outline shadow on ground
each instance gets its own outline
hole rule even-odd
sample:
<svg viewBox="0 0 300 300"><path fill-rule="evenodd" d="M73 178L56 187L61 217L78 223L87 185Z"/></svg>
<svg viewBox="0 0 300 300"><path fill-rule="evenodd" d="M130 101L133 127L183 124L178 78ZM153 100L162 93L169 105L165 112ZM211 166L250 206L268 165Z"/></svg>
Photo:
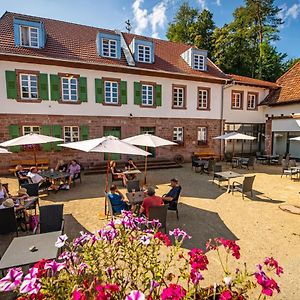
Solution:
<svg viewBox="0 0 300 300"><path fill-rule="evenodd" d="M188 249L197 248L205 249L205 245L208 240L213 238L222 237L226 239L235 240L239 240L230 229L226 225L220 217L218 213L213 212L205 210L184 204L180 203L178 207L179 211L179 222L176 218L176 214L171 211L168 211L167 227L167 231L172 230L175 228L179 228L187 232L193 238L187 240L183 243L183 247ZM182 222L181 220L185 220L187 222Z"/></svg>

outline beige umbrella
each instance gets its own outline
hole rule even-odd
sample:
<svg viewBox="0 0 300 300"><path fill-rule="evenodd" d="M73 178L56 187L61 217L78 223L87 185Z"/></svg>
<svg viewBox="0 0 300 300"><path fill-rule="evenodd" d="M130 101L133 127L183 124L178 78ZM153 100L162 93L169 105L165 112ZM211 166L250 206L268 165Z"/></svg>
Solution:
<svg viewBox="0 0 300 300"><path fill-rule="evenodd" d="M7 150L8 149L0 148L0 149L0 154L8 154L13 153Z"/></svg>

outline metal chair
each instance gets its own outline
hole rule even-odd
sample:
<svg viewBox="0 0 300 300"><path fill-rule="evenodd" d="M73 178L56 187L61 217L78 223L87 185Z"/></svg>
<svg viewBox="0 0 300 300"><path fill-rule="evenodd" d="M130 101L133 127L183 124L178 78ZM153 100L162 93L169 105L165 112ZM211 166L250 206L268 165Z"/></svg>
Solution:
<svg viewBox="0 0 300 300"><path fill-rule="evenodd" d="M238 191L242 193L242 197L244 201L244 194L250 192L251 194L252 199L253 197L253 183L256 176L254 175L252 176L248 176L244 177L243 183L242 184L238 182L233 182L232 189L232 191L233 195L235 191Z"/></svg>
<svg viewBox="0 0 300 300"><path fill-rule="evenodd" d="M209 174L214 170L215 164L216 163L215 160L211 159L207 162L209 163L205 166L203 166L203 171L208 174Z"/></svg>
<svg viewBox="0 0 300 300"><path fill-rule="evenodd" d="M17 223L14 207L9 207L11 208L6 208L0 209L0 234L5 234L15 232L18 237Z"/></svg>
<svg viewBox="0 0 300 300"><path fill-rule="evenodd" d="M169 211L175 211L176 213L177 220L179 220L179 216L178 205L179 200L182 188L183 187L179 186L179 190L177 195L174 197L172 201L165 201L165 203L167 206ZM164 197L168 194L164 194L163 197Z"/></svg>
<svg viewBox="0 0 300 300"><path fill-rule="evenodd" d="M56 205L52 205L42 206L40 208L40 216L39 223L40 233L44 233L56 231L62 231L63 233L64 228L63 209L64 205L62 204L54 204Z"/></svg>
<svg viewBox="0 0 300 300"><path fill-rule="evenodd" d="M130 194L132 191L133 190L137 191L136 192L141 190L139 182L139 180L129 180L127 183L127 190Z"/></svg>
<svg viewBox="0 0 300 300"><path fill-rule="evenodd" d="M222 165L215 165L213 171L213 183L216 179L218 182L218 186L220 186L220 182L227 181L227 179L225 179L221 176L217 175L216 173L222 172Z"/></svg>
<svg viewBox="0 0 300 300"><path fill-rule="evenodd" d="M154 220L159 220L159 221L161 224L161 229L165 229L164 230L166 234L166 228L167 216L168 206L164 205L162 206L154 206L149 208L149 219L150 221L156 219Z"/></svg>
<svg viewBox="0 0 300 300"><path fill-rule="evenodd" d="M25 188L27 190L27 194L30 196L34 196L38 197L39 195L39 183L30 183L28 184L22 184L21 187Z"/></svg>
<svg viewBox="0 0 300 300"><path fill-rule="evenodd" d="M196 170L194 171L196 172L200 172L199 169L201 167L199 163L198 164L199 158L197 156L193 155L192 154L191 160L192 158L192 169Z"/></svg>
<svg viewBox="0 0 300 300"><path fill-rule="evenodd" d="M252 167L254 171L255 157L251 156L253 157L251 157L248 159L242 159L240 163L240 164L242 168L245 167L249 170L249 167Z"/></svg>
<svg viewBox="0 0 300 300"><path fill-rule="evenodd" d="M270 164L280 165L281 164L283 159L283 155L279 155L279 157L278 158L274 158L270 160Z"/></svg>
<svg viewBox="0 0 300 300"><path fill-rule="evenodd" d="M281 179L283 175L288 176L292 179L293 175L297 175L298 174L298 170L294 169L290 169L290 167L292 167L294 163L290 160L291 161L287 161L286 159L283 159L282 162L282 168Z"/></svg>

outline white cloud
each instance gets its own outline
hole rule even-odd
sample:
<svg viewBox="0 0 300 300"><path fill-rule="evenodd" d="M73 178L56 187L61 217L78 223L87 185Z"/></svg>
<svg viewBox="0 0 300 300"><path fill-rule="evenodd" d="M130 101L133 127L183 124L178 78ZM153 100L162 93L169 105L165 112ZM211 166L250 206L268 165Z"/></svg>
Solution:
<svg viewBox="0 0 300 300"><path fill-rule="evenodd" d="M207 2L209 2L209 1L203 0L198 0L198 1L200 5L202 10L204 9L208 9L208 5ZM221 6L221 0L213 0L215 1L211 1L210 2L214 2L211 4L214 4L218 6Z"/></svg>
<svg viewBox="0 0 300 300"><path fill-rule="evenodd" d="M215 2L217 6L221 6L221 0L216 0Z"/></svg>
<svg viewBox="0 0 300 300"><path fill-rule="evenodd" d="M167 19L166 14L166 1L168 0L164 0L154 6L151 13L148 13L147 9L144 9L141 7L144 2L144 0L135 0L132 6L134 15L134 20L136 24L136 26L134 32L137 34L143 34L144 32L147 28L149 24L151 25L152 33L152 37L153 37L157 38L159 34L158 33L158 29L164 27L166 23Z"/></svg>
<svg viewBox="0 0 300 300"><path fill-rule="evenodd" d="M166 15L166 7L164 2L162 2L154 6L152 12L149 17L149 20L152 26L152 37L158 38L158 28L163 28L167 20Z"/></svg>
<svg viewBox="0 0 300 300"><path fill-rule="evenodd" d="M286 3L280 6L281 10L278 15L288 26L292 19L297 19L300 13L300 2L297 3L295 3L289 7ZM284 27L283 25L282 27Z"/></svg>
<svg viewBox="0 0 300 300"><path fill-rule="evenodd" d="M142 9L140 6L143 4L144 0L135 0L132 6L134 15L134 20L136 23L135 33L138 34L142 34L145 29L147 28L148 22L148 14L147 9Z"/></svg>
<svg viewBox="0 0 300 300"><path fill-rule="evenodd" d="M202 9L206 9L207 8L206 1L207 0L198 0L199 3Z"/></svg>

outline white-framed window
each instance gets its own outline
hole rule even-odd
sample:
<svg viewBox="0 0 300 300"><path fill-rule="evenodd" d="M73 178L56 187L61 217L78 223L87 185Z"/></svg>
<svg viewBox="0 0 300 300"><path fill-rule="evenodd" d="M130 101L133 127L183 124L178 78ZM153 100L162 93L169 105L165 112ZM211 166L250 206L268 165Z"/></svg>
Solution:
<svg viewBox="0 0 300 300"><path fill-rule="evenodd" d="M153 92L154 94L154 89L153 85L142 84L141 91L142 89L142 105L147 106L153 106L154 104L154 97Z"/></svg>
<svg viewBox="0 0 300 300"><path fill-rule="evenodd" d="M242 107L242 92L232 92L232 100L231 105L232 109L241 109Z"/></svg>
<svg viewBox="0 0 300 300"><path fill-rule="evenodd" d="M197 130L197 138L198 144L207 144L207 127L198 127Z"/></svg>
<svg viewBox="0 0 300 300"><path fill-rule="evenodd" d="M183 108L185 105L185 88L183 87L176 87L176 85L173 89L173 108Z"/></svg>
<svg viewBox="0 0 300 300"><path fill-rule="evenodd" d="M146 45L138 45L138 61L141 62L150 63L151 61L151 47Z"/></svg>
<svg viewBox="0 0 300 300"><path fill-rule="evenodd" d="M21 99L25 99L32 100L38 99L38 86L37 84L38 80L37 75L31 74L20 74L20 85Z"/></svg>
<svg viewBox="0 0 300 300"><path fill-rule="evenodd" d="M247 105L247 109L250 110L256 110L257 103L257 99L258 95L255 93L248 93Z"/></svg>
<svg viewBox="0 0 300 300"><path fill-rule="evenodd" d="M198 109L205 110L209 109L209 90L207 89L203 89L199 88L198 91Z"/></svg>
<svg viewBox="0 0 300 300"><path fill-rule="evenodd" d="M184 139L184 128L182 127L174 127L173 130L173 140L174 142L183 143Z"/></svg>
<svg viewBox="0 0 300 300"><path fill-rule="evenodd" d="M105 81L105 95L104 99L105 103L110 104L118 104L119 102L119 90L118 92L119 87L119 83L114 81Z"/></svg>
<svg viewBox="0 0 300 300"><path fill-rule="evenodd" d="M115 58L117 57L117 41L112 39L102 38L102 55L106 57Z"/></svg>
<svg viewBox="0 0 300 300"><path fill-rule="evenodd" d="M62 77L62 100L65 101L77 101L78 99L78 85L77 78L71 77Z"/></svg>
<svg viewBox="0 0 300 300"><path fill-rule="evenodd" d="M205 57L202 55L198 54L194 54L194 69L199 70L204 70L205 68Z"/></svg>
<svg viewBox="0 0 300 300"><path fill-rule="evenodd" d="M77 126L64 126L64 142L75 142L79 141L79 127Z"/></svg>
<svg viewBox="0 0 300 300"><path fill-rule="evenodd" d="M40 127L38 126L29 126L25 125L27 126L22 126L22 131L23 135L29 134L32 133L40 134Z"/></svg>
<svg viewBox="0 0 300 300"><path fill-rule="evenodd" d="M20 45L23 46L27 47L38 48L39 46L39 29L36 27L24 26L20 26Z"/></svg>

